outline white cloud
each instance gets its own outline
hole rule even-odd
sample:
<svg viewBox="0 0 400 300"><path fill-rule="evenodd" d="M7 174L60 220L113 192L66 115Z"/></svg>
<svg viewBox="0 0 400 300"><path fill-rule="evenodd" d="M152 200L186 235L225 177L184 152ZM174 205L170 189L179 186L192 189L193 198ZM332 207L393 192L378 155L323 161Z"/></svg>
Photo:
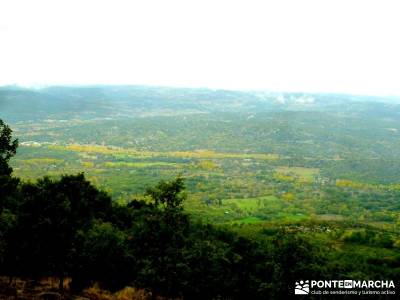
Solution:
<svg viewBox="0 0 400 300"><path fill-rule="evenodd" d="M0 84L15 83L25 84L40 83L118 83L188 86L202 86L243 89L260 89L345 92L400 95L399 73L400 67L400 41L397 37L400 26L398 15L400 5L398 1L374 0L337 0L333 1L309 0L244 1L206 0L198 1L182 0L110 1L38 0L1 0L0 8Z"/></svg>

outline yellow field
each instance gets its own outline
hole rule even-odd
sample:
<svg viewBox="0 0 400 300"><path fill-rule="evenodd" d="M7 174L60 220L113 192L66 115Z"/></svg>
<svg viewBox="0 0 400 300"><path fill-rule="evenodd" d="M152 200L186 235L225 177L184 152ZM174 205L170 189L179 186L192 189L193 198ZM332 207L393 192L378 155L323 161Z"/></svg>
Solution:
<svg viewBox="0 0 400 300"><path fill-rule="evenodd" d="M278 160L280 155L265 153L237 153L217 152L209 150L183 151L170 151L166 152L150 151L141 151L131 148L126 148L106 146L96 145L87 145L74 144L65 146L57 145L47 146L51 149L58 150L65 150L88 153L94 153L115 155L119 157L124 156L129 156L145 158L152 157L169 157L211 159L219 159L232 158L247 159L270 160Z"/></svg>

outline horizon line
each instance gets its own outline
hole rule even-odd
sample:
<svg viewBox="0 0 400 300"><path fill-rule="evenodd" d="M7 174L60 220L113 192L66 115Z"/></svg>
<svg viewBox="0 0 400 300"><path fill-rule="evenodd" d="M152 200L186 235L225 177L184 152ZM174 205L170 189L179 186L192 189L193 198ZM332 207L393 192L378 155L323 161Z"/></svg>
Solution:
<svg viewBox="0 0 400 300"><path fill-rule="evenodd" d="M388 94L378 93L364 93L356 92L334 91L303 90L291 89L284 90L267 88L230 88L222 87L196 86L165 85L159 84L124 83L36 83L32 84L10 83L5 84L0 84L0 88L15 87L31 90L39 90L54 87L129 87L137 87L160 88L183 89L203 89L215 91L251 92L258 92L281 93L291 93L314 94L325 94L340 95L359 96L382 97L391 97L400 98L400 94L386 93Z"/></svg>

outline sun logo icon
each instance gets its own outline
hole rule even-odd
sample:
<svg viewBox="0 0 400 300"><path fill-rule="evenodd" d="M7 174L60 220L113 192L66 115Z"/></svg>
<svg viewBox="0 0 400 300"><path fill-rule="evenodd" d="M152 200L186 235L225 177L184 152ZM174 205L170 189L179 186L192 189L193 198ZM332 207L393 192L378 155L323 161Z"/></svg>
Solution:
<svg viewBox="0 0 400 300"><path fill-rule="evenodd" d="M295 294L309 294L309 280L299 280L301 281L296 281L295 286Z"/></svg>

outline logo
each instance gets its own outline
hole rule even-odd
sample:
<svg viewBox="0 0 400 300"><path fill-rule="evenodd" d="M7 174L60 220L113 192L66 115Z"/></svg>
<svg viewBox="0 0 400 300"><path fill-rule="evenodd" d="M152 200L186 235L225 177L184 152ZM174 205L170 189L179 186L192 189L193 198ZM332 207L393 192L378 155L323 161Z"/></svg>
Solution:
<svg viewBox="0 0 400 300"><path fill-rule="evenodd" d="M393 280L347 280L303 280L295 281L295 295L305 295L309 294L316 295L386 295L396 295L395 285Z"/></svg>
<svg viewBox="0 0 400 300"><path fill-rule="evenodd" d="M309 294L309 290L310 286L309 284L309 280L299 280L301 281L296 281L295 286L295 294Z"/></svg>

